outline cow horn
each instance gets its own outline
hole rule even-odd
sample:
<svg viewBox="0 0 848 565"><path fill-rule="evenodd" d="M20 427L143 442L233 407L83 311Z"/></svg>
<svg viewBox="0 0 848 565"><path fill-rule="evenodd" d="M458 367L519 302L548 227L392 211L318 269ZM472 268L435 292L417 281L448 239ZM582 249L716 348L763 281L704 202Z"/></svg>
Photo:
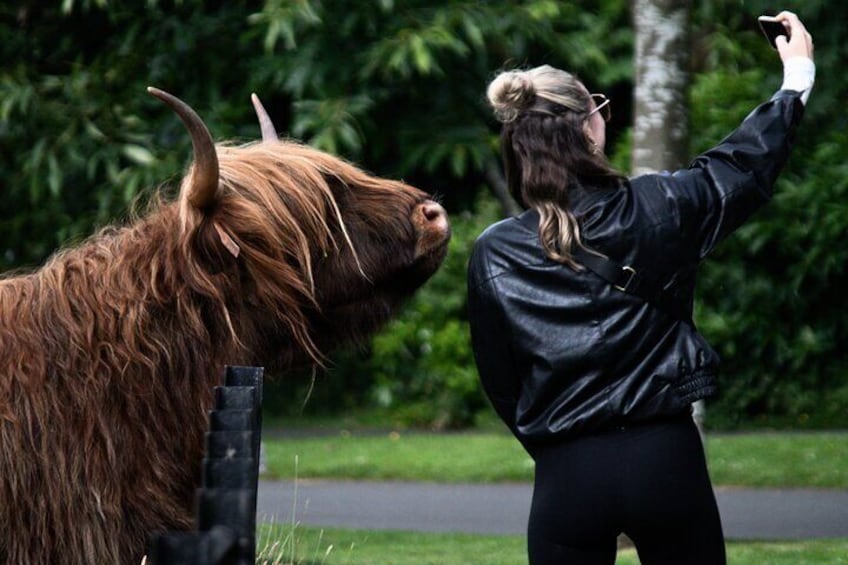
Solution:
<svg viewBox="0 0 848 565"><path fill-rule="evenodd" d="M183 101L168 93L153 87L148 87L148 92L163 101L176 112L188 130L191 136L194 154L194 165L191 182L187 198L189 203L196 208L201 209L206 208L214 203L218 191L219 167L217 155L212 137L208 129L196 112Z"/></svg>
<svg viewBox="0 0 848 565"><path fill-rule="evenodd" d="M272 142L278 140L278 136L273 123L255 92L251 97L252 102L259 121L262 134L262 138L263 142Z"/></svg>

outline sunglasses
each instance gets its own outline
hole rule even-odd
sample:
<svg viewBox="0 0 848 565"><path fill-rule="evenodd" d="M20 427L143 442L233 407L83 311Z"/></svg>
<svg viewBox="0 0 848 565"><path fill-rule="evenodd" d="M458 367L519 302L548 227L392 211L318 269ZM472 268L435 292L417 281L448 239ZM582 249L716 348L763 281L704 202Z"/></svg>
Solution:
<svg viewBox="0 0 848 565"><path fill-rule="evenodd" d="M610 99L603 94L598 93L589 94L595 104L595 108L589 112L588 117L591 117L595 112L600 112L601 116L605 122L609 122L611 118L611 112Z"/></svg>

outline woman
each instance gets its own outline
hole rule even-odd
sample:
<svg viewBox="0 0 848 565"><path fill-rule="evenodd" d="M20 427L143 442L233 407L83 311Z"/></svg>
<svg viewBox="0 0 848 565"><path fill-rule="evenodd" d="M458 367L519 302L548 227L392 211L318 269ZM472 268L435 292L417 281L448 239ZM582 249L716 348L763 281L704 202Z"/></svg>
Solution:
<svg viewBox="0 0 848 565"><path fill-rule="evenodd" d="M617 535L625 533L634 541L642 564L720 564L726 562L722 529L698 433L691 417L691 403L714 394L718 356L691 323L694 278L699 261L770 198L774 181L786 160L815 75L812 40L794 13L779 14L791 38L780 37L777 47L785 69L782 89L751 113L731 136L696 159L688 170L627 180L613 170L603 155L610 100L590 92L571 74L549 67L501 73L488 87L488 97L503 125L502 148L508 185L527 211L489 227L477 240L469 266L469 311L474 351L483 386L498 414L536 461L536 475L528 532L530 563L606 564L615 562Z"/></svg>

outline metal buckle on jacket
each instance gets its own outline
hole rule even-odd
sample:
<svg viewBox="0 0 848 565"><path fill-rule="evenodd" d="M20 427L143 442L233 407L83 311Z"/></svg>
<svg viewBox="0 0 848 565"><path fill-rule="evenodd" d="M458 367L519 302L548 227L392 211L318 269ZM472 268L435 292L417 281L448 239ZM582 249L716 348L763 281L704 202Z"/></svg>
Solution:
<svg viewBox="0 0 848 565"><path fill-rule="evenodd" d="M636 274L636 270L629 266L625 266L621 268L623 272L628 272L629 276L627 280L623 286L618 285L614 285L614 288L622 292L626 292L628 287L633 280Z"/></svg>

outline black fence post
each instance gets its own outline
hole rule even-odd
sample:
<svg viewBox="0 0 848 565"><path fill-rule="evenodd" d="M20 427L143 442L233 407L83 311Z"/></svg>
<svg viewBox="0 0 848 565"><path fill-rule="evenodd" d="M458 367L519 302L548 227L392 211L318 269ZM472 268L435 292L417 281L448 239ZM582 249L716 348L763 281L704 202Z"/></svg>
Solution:
<svg viewBox="0 0 848 565"><path fill-rule="evenodd" d="M168 532L153 536L149 545L148 558L149 565L254 565L256 556L256 514L261 436L261 419L263 367L226 366L224 374L224 384L215 388L215 408L209 412L209 430L206 435L206 450L202 465L202 483L196 494L196 532Z"/></svg>

